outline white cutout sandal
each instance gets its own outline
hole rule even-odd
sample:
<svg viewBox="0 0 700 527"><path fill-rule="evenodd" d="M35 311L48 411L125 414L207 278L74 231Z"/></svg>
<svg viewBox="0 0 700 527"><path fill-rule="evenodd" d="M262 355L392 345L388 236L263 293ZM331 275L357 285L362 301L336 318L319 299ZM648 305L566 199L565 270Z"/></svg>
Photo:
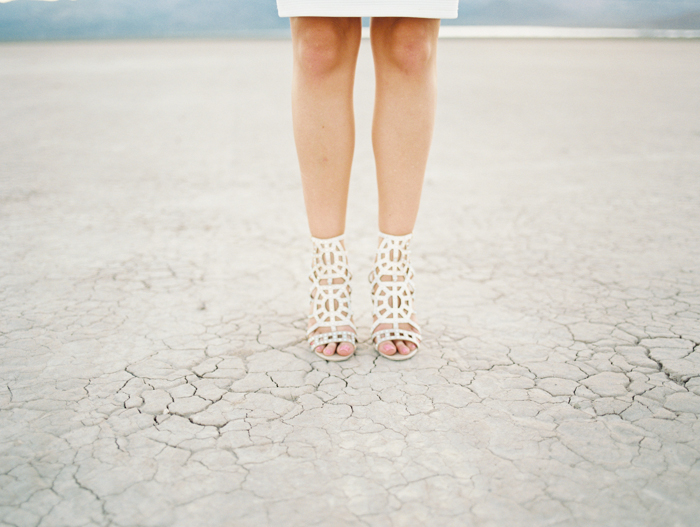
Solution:
<svg viewBox="0 0 700 527"><path fill-rule="evenodd" d="M310 323L306 333L309 344L316 355L328 361L344 361L353 356L354 352L348 355L339 355L337 352L330 356L316 351L317 347L332 343L350 342L356 349L357 343L356 329L352 319L352 313L350 299L351 290L350 283L351 278L346 251L342 244L344 234L336 237L327 239L312 238L313 247L312 268L309 277L311 283L311 313L309 317ZM314 333L320 328L330 328L330 331ZM338 330L343 326L349 326L352 330Z"/></svg>
<svg viewBox="0 0 700 527"><path fill-rule="evenodd" d="M372 328L372 337L375 348L380 355L390 360L399 361L409 359L417 353L420 342L420 326L411 318L414 314L413 301L414 286L413 281L413 271L410 261L410 243L413 235L395 236L380 233L381 239L375 259L374 268L369 275L372 297L374 322ZM390 356L379 351L380 344L391 339L411 342L416 345L416 349L407 354L396 353ZM380 324L391 324L391 329L376 330ZM400 328L400 323L410 326L409 330Z"/></svg>

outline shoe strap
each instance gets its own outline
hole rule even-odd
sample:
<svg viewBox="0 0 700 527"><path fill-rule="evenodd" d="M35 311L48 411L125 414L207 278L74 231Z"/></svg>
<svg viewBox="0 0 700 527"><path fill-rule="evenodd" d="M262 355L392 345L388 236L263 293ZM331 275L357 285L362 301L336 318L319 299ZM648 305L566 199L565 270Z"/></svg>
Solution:
<svg viewBox="0 0 700 527"><path fill-rule="evenodd" d="M380 324L391 324L394 331L399 331L413 333L413 338L407 339L415 342L420 336L420 327L411 317L414 313L413 301L414 289L413 279L414 275L410 260L410 245L413 235L396 236L380 233L380 241L375 258L374 267L369 276L369 280L372 288L373 313L375 320L372 327L373 335ZM399 324L408 324L414 331L400 330Z"/></svg>
<svg viewBox="0 0 700 527"><path fill-rule="evenodd" d="M310 275L312 311L309 317L313 322L307 330L307 337L311 337L318 328L329 328L331 332L338 332L337 328L341 326L348 326L356 330L352 320L352 312L350 300L351 289L350 284L352 276L349 270L346 250L343 246L344 234L333 238L323 239L312 237L313 255Z"/></svg>
<svg viewBox="0 0 700 527"><path fill-rule="evenodd" d="M314 349L321 345L326 345L330 343L338 343L348 342L356 346L357 342L357 334L350 331L333 331L331 332L322 332L309 337L309 343L311 348Z"/></svg>

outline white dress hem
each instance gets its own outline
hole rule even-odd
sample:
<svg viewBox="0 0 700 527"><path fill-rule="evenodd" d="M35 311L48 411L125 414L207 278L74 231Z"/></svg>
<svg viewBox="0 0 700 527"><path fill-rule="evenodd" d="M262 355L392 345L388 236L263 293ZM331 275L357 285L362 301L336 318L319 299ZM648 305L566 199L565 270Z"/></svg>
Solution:
<svg viewBox="0 0 700 527"><path fill-rule="evenodd" d="M323 17L399 17L448 19L457 18L458 0L277 0L278 13L280 17L314 16Z"/></svg>

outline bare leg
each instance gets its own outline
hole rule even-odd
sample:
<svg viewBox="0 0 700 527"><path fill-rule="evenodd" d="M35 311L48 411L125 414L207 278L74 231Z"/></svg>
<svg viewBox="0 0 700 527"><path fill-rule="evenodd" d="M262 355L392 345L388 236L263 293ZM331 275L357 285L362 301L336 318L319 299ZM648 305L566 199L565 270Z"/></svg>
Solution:
<svg viewBox="0 0 700 527"><path fill-rule="evenodd" d="M348 189L355 139L353 104L353 89L355 70L361 35L361 18L350 18L297 17L291 19L294 59L292 102L294 132L301 173L308 220L312 236L319 238L330 238L344 233Z"/></svg>
<svg viewBox="0 0 700 527"><path fill-rule="evenodd" d="M354 149L354 128L353 89L355 70L361 35L361 18L296 17L291 20L294 59L292 101L294 133L302 179L305 203L311 235L318 238L331 238L344 233L349 180ZM349 343L340 343L337 354L344 355L352 354L353 346ZM336 343L325 345L324 354L333 355L336 351ZM352 328L342 327L346 331Z"/></svg>
<svg viewBox="0 0 700 527"><path fill-rule="evenodd" d="M436 19L392 18L372 18L371 23L371 40L375 66L376 84L375 106L372 138L376 162L379 199L379 229L382 233L400 236L413 232L418 211L422 187L432 136L435 113L437 88L436 69L436 49L440 21ZM415 348L414 344L401 341L388 342L381 344L381 352L390 355L397 352L406 354Z"/></svg>

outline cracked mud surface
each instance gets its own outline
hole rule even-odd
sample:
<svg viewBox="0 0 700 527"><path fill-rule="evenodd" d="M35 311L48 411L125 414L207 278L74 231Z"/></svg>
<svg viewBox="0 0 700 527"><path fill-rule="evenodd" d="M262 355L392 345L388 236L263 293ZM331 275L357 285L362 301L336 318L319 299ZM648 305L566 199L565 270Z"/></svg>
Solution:
<svg viewBox="0 0 700 527"><path fill-rule="evenodd" d="M437 129L413 251L424 346L414 360L399 364L378 358L369 346L369 271L374 249L376 204L368 135L372 95L370 51L363 41L357 84L358 142L347 233L354 284L354 306L362 343L353 360L328 364L306 349L304 334L310 252L293 147L289 107L289 41L8 44L0 46L0 374L0 526L411 526L415 525L466 526L692 526L700 514L700 164L700 41L506 41L443 41L440 50L440 101Z"/></svg>

